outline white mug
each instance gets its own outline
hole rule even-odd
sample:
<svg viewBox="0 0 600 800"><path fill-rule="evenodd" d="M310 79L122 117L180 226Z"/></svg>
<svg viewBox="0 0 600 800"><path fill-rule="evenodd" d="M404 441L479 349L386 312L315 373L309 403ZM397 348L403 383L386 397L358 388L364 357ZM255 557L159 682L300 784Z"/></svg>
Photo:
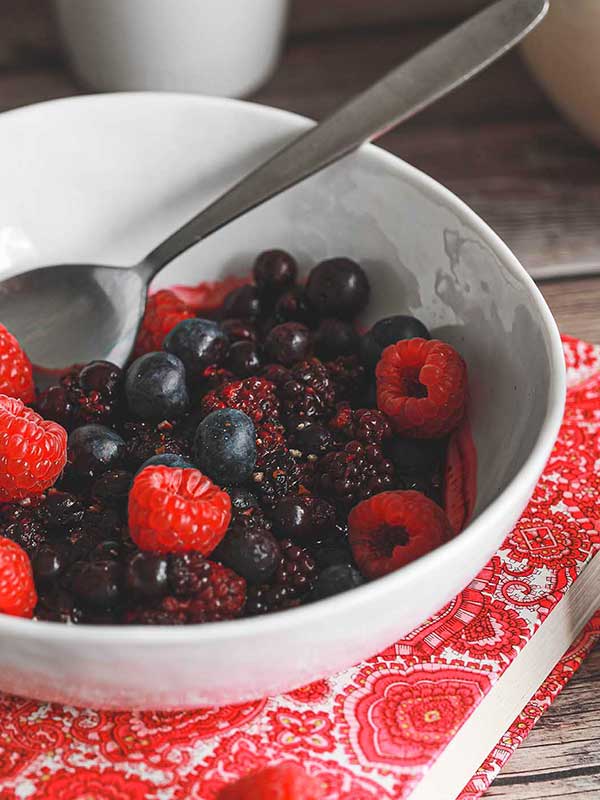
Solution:
<svg viewBox="0 0 600 800"><path fill-rule="evenodd" d="M266 80L277 62L285 28L288 0L125 0L55 0L59 25L73 68L84 84L99 91L140 90L176 91L236 97L248 94Z"/></svg>

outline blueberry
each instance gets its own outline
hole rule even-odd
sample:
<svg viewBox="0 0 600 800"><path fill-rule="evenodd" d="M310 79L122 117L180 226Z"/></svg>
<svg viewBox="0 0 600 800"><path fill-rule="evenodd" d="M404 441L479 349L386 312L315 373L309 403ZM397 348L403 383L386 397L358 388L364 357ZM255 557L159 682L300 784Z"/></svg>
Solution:
<svg viewBox="0 0 600 800"><path fill-rule="evenodd" d="M125 385L127 400L131 412L143 419L157 421L176 418L186 412L189 402L184 364L178 357L170 353L162 352L154 352L142 356L133 362L127 371Z"/></svg>
<svg viewBox="0 0 600 800"><path fill-rule="evenodd" d="M209 365L221 363L226 355L229 344L228 338L219 325L213 321L197 318L190 318L182 321L171 330L164 339L163 346L166 351L178 357L183 363L189 378L199 374Z"/></svg>
<svg viewBox="0 0 600 800"><path fill-rule="evenodd" d="M103 473L120 465L126 453L126 445L123 439L112 430L102 425L92 424L76 428L68 437L68 462L72 473L81 478L95 478Z"/></svg>
<svg viewBox="0 0 600 800"><path fill-rule="evenodd" d="M227 487L225 489L230 496L232 507L234 509L241 510L245 510L249 508L257 508L259 504L255 495L247 489L240 487Z"/></svg>
<svg viewBox="0 0 600 800"><path fill-rule="evenodd" d="M347 322L333 318L326 318L320 324L316 332L314 341L315 353L321 360L328 361L333 360L339 356L353 355L359 347L360 337L353 325Z"/></svg>
<svg viewBox="0 0 600 800"><path fill-rule="evenodd" d="M335 510L328 502L318 497L307 495L289 495L278 502L272 512L271 517L275 534L280 538L288 538L300 544L314 541L322 538L331 532L335 525Z"/></svg>
<svg viewBox="0 0 600 800"><path fill-rule="evenodd" d="M360 344L361 359L366 366L374 369L381 356L384 349L390 345L402 340L416 338L430 339L430 333L424 324L414 317L402 315L396 315L379 320L362 338Z"/></svg>
<svg viewBox="0 0 600 800"><path fill-rule="evenodd" d="M230 370L237 376L243 378L256 374L260 367L260 360L254 343L250 341L237 341L230 348L226 363L226 367Z"/></svg>
<svg viewBox="0 0 600 800"><path fill-rule="evenodd" d="M70 570L69 580L73 594L85 605L97 608L108 608L118 603L121 594L122 574L122 566L115 561L98 561L96 562L76 562Z"/></svg>
<svg viewBox="0 0 600 800"><path fill-rule="evenodd" d="M434 440L403 438L395 435L386 445L386 453L397 471L404 475L410 475L430 473L441 459L445 445L445 440Z"/></svg>
<svg viewBox="0 0 600 800"><path fill-rule="evenodd" d="M257 288L251 285L245 285L235 289L228 293L223 302L221 309L221 314L222 318L238 317L254 319L260 315L261 309L260 297Z"/></svg>
<svg viewBox="0 0 600 800"><path fill-rule="evenodd" d="M194 459L201 470L219 485L239 485L245 482L253 472L256 461L256 431L251 419L244 413L235 409L223 409L211 412L198 426L194 440Z"/></svg>
<svg viewBox="0 0 600 800"><path fill-rule="evenodd" d="M364 580L360 573L353 567L349 564L338 564L326 568L318 575L310 596L310 600L317 600L324 599L357 587L363 584Z"/></svg>
<svg viewBox="0 0 600 800"><path fill-rule="evenodd" d="M309 275L306 287L306 291L309 301L321 316L331 316L343 319L350 319L355 316L366 307L369 298L370 288L368 280L362 268L355 262L347 258L334 258L322 262L312 269Z"/></svg>
<svg viewBox="0 0 600 800"><path fill-rule="evenodd" d="M168 563L165 557L139 551L130 558L126 568L125 577L125 587L137 597L152 598L158 598L167 593L168 585Z"/></svg>
<svg viewBox="0 0 600 800"><path fill-rule="evenodd" d="M260 292L272 296L280 294L294 284L297 276L297 264L294 258L284 250L274 249L263 252L259 255L254 263L253 272L256 284Z"/></svg>
<svg viewBox="0 0 600 800"><path fill-rule="evenodd" d="M168 453L164 453L152 456L142 463L136 473L136 475L148 466L165 466L173 468L186 469L194 468L194 465L189 461L178 454Z"/></svg>
<svg viewBox="0 0 600 800"><path fill-rule="evenodd" d="M276 326L269 331L264 343L265 356L271 361L277 362L286 366L290 366L294 363L305 359L309 352L311 344L311 335L309 330L305 325L295 322L287 322Z"/></svg>
<svg viewBox="0 0 600 800"><path fill-rule="evenodd" d="M249 583L256 584L269 583L281 561L281 551L279 545L271 533L265 530L248 529L233 525L229 530L211 557L219 561L246 579Z"/></svg>

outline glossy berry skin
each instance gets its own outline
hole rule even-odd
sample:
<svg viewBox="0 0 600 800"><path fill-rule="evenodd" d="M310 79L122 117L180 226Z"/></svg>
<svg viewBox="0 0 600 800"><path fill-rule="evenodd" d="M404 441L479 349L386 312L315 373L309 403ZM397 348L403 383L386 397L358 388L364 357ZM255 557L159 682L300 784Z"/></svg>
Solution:
<svg viewBox="0 0 600 800"><path fill-rule="evenodd" d="M251 508L256 508L258 505L258 499L253 493L246 489L241 487L225 487L225 490L230 496L233 509L244 510Z"/></svg>
<svg viewBox="0 0 600 800"><path fill-rule="evenodd" d="M214 552L213 557L243 577L249 584L257 584L268 583L273 576L281 560L281 551L277 542L271 533L265 530L245 528L234 524L228 531L219 546Z"/></svg>
<svg viewBox="0 0 600 800"><path fill-rule="evenodd" d="M48 544L43 544L33 555L31 561L34 576L37 584L50 584L57 579L65 567L66 561L65 557L61 550Z"/></svg>
<svg viewBox="0 0 600 800"><path fill-rule="evenodd" d="M261 309L261 304L258 290L253 285L244 285L231 291L225 298L221 310L221 318L242 318L255 319L260 315Z"/></svg>
<svg viewBox="0 0 600 800"><path fill-rule="evenodd" d="M332 432L326 427L326 425L318 420L307 420L301 419L293 429L292 434L292 441L295 449L299 450L304 456L312 455L317 456L323 455L331 449L333 445L334 439Z"/></svg>
<svg viewBox="0 0 600 800"><path fill-rule="evenodd" d="M71 472L79 478L93 479L107 471L119 466L123 462L126 452L126 445L124 440L114 431L104 426L92 424L78 427L69 435L68 444L68 461Z"/></svg>
<svg viewBox="0 0 600 800"><path fill-rule="evenodd" d="M323 361L329 361L341 356L353 355L358 349L360 341L360 337L354 326L348 322L333 318L327 318L321 322L315 334L314 341L315 354Z"/></svg>
<svg viewBox="0 0 600 800"><path fill-rule="evenodd" d="M25 406L21 400L0 395L0 501L15 501L31 495L40 494L54 484L65 466L67 455L67 433L61 426L54 422L42 419L38 414Z"/></svg>
<svg viewBox="0 0 600 800"><path fill-rule="evenodd" d="M155 599L164 596L168 589L168 563L166 558L152 553L138 552L131 557L127 564L125 574L125 588L137 598Z"/></svg>
<svg viewBox="0 0 600 800"><path fill-rule="evenodd" d="M270 296L275 296L292 287L296 280L298 268L295 260L288 252L278 249L274 249L263 252L256 258L253 269L254 280L260 292Z"/></svg>
<svg viewBox="0 0 600 800"><path fill-rule="evenodd" d="M194 468L194 465L188 460L177 454L171 453L163 453L151 457L144 461L135 474L139 474L142 470L148 466L165 466L174 468L187 469Z"/></svg>
<svg viewBox="0 0 600 800"><path fill-rule="evenodd" d="M285 366L290 366L296 362L304 360L310 351L311 345L311 335L309 329L303 324L296 322L287 322L276 326L269 331L264 343L265 358L270 361L279 363Z"/></svg>
<svg viewBox="0 0 600 800"><path fill-rule="evenodd" d="M164 352L154 352L142 356L134 361L126 372L125 389L129 409L132 413L144 420L155 421L177 418L185 412L189 404L185 370L183 363L176 355Z"/></svg>
<svg viewBox="0 0 600 800"><path fill-rule="evenodd" d="M417 491L389 491L377 495L356 505L349 514L349 540L356 564L365 577L372 579L385 575L408 564L453 538L453 531L445 512L436 503Z"/></svg>
<svg viewBox="0 0 600 800"><path fill-rule="evenodd" d="M183 320L195 317L194 310L170 290L161 290L152 295L148 299L144 315L134 348L134 356L139 356L151 352L158 351L162 348L165 337L173 327Z"/></svg>
<svg viewBox="0 0 600 800"><path fill-rule="evenodd" d="M191 318L178 323L167 335L164 340L163 346L166 351L178 357L184 366L189 379L199 375L208 365L219 364L223 361L229 346L229 340L219 325L213 321L197 318Z"/></svg>
<svg viewBox="0 0 600 800"><path fill-rule="evenodd" d="M31 362L20 346L17 340L4 326L0 324L0 393L10 397L18 398L25 403L32 403L35 398L35 388L33 379Z"/></svg>
<svg viewBox="0 0 600 800"><path fill-rule="evenodd" d="M282 294L277 300L275 306L275 318L279 321L293 321L300 322L307 325L313 325L317 318L316 310L312 307L309 301L304 287L295 286Z"/></svg>
<svg viewBox="0 0 600 800"><path fill-rule="evenodd" d="M376 369L378 407L388 417L395 432L405 436L420 438L440 438L456 428L464 416L467 396L467 371L465 362L455 349L445 342L417 338L398 342L385 349Z"/></svg>
<svg viewBox="0 0 600 800"><path fill-rule="evenodd" d="M231 519L231 502L229 496L198 470L190 469L176 469L160 466L146 468L136 476L129 495L128 514L130 536L140 549L158 553L182 553L196 550L203 555L209 555L223 537Z"/></svg>
<svg viewBox="0 0 600 800"><path fill-rule="evenodd" d="M78 562L74 564L70 571L69 581L72 592L79 601L89 607L101 609L110 608L119 602L121 594L123 573L121 565L113 559L93 562Z"/></svg>
<svg viewBox="0 0 600 800"><path fill-rule="evenodd" d="M334 258L322 262L312 269L309 275L306 287L307 296L311 304L318 312L322 316L344 319L352 319L365 308L368 302L370 291L370 286L365 273L357 263L347 258Z"/></svg>
<svg viewBox="0 0 600 800"><path fill-rule="evenodd" d="M307 775L301 766L295 763L286 763L265 768L249 774L232 784L226 785L218 794L215 800L322 800L325 796L325 789L320 781Z"/></svg>
<svg viewBox="0 0 600 800"><path fill-rule="evenodd" d="M16 616L31 618L37 602L37 597L30 560L25 551L16 543L4 537L0 537L0 613Z"/></svg>
<svg viewBox="0 0 600 800"><path fill-rule="evenodd" d="M85 394L89 394L94 391L99 393L103 397L107 399L111 399L115 397L121 388L123 380L123 372L117 365L107 361L98 360L89 363L82 368L79 373L79 380L80 386Z"/></svg>
<svg viewBox="0 0 600 800"><path fill-rule="evenodd" d="M364 583L364 579L360 573L353 567L349 564L336 564L326 568L318 575L311 593L311 600L317 600L324 599L360 586Z"/></svg>
<svg viewBox="0 0 600 800"><path fill-rule="evenodd" d="M226 367L238 377L243 378L256 374L260 368L261 364L259 356L255 344L250 341L238 341L231 345L226 363Z"/></svg>
<svg viewBox="0 0 600 800"><path fill-rule="evenodd" d="M223 319L220 324L221 328L231 342L244 341L256 342L257 338L257 332L253 323L248 320L237 318Z"/></svg>
<svg viewBox="0 0 600 800"><path fill-rule="evenodd" d="M414 317L403 315L396 315L379 320L360 340L360 350L361 358L365 366L371 369L375 368L385 348L401 340L417 338L427 339L431 338L428 330L424 324Z"/></svg>
<svg viewBox="0 0 600 800"><path fill-rule="evenodd" d="M274 533L281 538L288 538L300 544L306 544L324 537L334 529L335 523L335 509L331 504L320 498L309 495L291 495L279 501L271 513Z"/></svg>
<svg viewBox="0 0 600 800"><path fill-rule="evenodd" d="M256 463L256 430L252 421L245 413L236 409L222 409L210 413L198 426L194 440L194 459L200 469L219 485L240 485L250 478Z"/></svg>

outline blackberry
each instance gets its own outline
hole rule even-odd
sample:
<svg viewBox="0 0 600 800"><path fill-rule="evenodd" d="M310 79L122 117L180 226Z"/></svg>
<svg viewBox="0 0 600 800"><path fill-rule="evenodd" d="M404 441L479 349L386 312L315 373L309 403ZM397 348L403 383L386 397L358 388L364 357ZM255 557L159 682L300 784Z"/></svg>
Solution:
<svg viewBox="0 0 600 800"><path fill-rule="evenodd" d="M206 416L216 410L227 408L235 409L243 412L248 415L255 424L265 421L271 421L278 418L280 405L279 400L275 393L275 385L266 379L258 377L251 377L226 384L218 389L212 390L205 395L201 405L202 415Z"/></svg>
<svg viewBox="0 0 600 800"><path fill-rule="evenodd" d="M356 355L341 356L325 364L335 391L336 401L346 400L354 404L362 402L367 389L367 378L365 369Z"/></svg>
<svg viewBox="0 0 600 800"><path fill-rule="evenodd" d="M171 422L165 421L156 425L146 422L129 422L124 425L123 436L126 443L126 452L125 461L130 470L134 472L150 457L167 453L178 455L185 459L189 459L190 451L190 444L179 433Z"/></svg>
<svg viewBox="0 0 600 800"><path fill-rule="evenodd" d="M242 613L246 599L246 581L232 570L212 561L206 561L209 567L207 576L200 589L188 599L181 599L171 596L164 598L160 604L160 608L169 612L183 612L188 623L198 623L218 621L237 618Z"/></svg>
<svg viewBox="0 0 600 800"><path fill-rule="evenodd" d="M179 598L189 598L203 590L208 584L211 568L210 562L198 553L187 553L180 555L174 555L170 557L167 571L169 588L174 595Z"/></svg>
<svg viewBox="0 0 600 800"><path fill-rule="evenodd" d="M329 422L329 427L335 434L343 436L347 441L356 440L364 444L370 444L381 445L383 441L391 436L392 432L388 419L385 414L376 409L364 409L353 410L347 402L337 404L335 416Z"/></svg>
<svg viewBox="0 0 600 800"><path fill-rule="evenodd" d="M205 391L220 389L225 385L236 380L236 376L229 370L215 365L210 365L202 371L199 381Z"/></svg>
<svg viewBox="0 0 600 800"><path fill-rule="evenodd" d="M83 519L85 511L85 507L79 498L73 494L51 489L48 493L43 512L49 528L58 529L70 529L78 526Z"/></svg>
<svg viewBox="0 0 600 800"><path fill-rule="evenodd" d="M281 562L277 569L273 583L277 587L281 589L285 588L289 599L302 598L311 590L317 571L316 562L308 550L296 544L287 538L280 542L281 554Z"/></svg>
<svg viewBox="0 0 600 800"><path fill-rule="evenodd" d="M286 588L267 584L256 586L248 586L245 610L246 615L252 617L299 606L301 601L297 598L291 596Z"/></svg>
<svg viewBox="0 0 600 800"><path fill-rule="evenodd" d="M280 449L266 455L257 471L253 475L253 488L263 506L268 509L272 509L282 498L297 492L302 478L302 468L287 449Z"/></svg>
<svg viewBox="0 0 600 800"><path fill-rule="evenodd" d="M343 509L348 510L360 501L379 493L393 488L394 482L393 478L394 472L393 465L385 457L381 449L375 445L364 445L357 441L351 441L342 450L329 453L322 457L317 464L316 485L321 493L335 502Z"/></svg>
<svg viewBox="0 0 600 800"><path fill-rule="evenodd" d="M124 620L126 624L149 625L180 625L185 624L186 620L184 612L180 611L170 611L162 609L144 608L143 607L134 609L126 613Z"/></svg>
<svg viewBox="0 0 600 800"><path fill-rule="evenodd" d="M3 528L2 535L19 544L31 557L47 540L47 533L43 506L11 504L3 508L2 512Z"/></svg>
<svg viewBox="0 0 600 800"><path fill-rule="evenodd" d="M269 455L278 450L287 448L285 434L285 429L280 423L274 422L267 422L258 427L256 433L257 463L257 469L260 469Z"/></svg>
<svg viewBox="0 0 600 800"><path fill-rule="evenodd" d="M265 380L269 381L279 387L283 386L287 381L292 380L292 375L289 369L280 364L268 364L261 370L261 375Z"/></svg>
<svg viewBox="0 0 600 800"><path fill-rule="evenodd" d="M314 417L326 415L332 411L335 403L335 389L328 370L319 359L313 358L295 364L291 371L291 380L285 383L280 391L282 409L287 416L294 415L300 417Z"/></svg>
<svg viewBox="0 0 600 800"><path fill-rule="evenodd" d="M248 490L240 487L228 487L230 486L224 488L230 496L232 507L232 514L234 514L238 511L242 511L250 509L256 508L258 504L258 498Z"/></svg>

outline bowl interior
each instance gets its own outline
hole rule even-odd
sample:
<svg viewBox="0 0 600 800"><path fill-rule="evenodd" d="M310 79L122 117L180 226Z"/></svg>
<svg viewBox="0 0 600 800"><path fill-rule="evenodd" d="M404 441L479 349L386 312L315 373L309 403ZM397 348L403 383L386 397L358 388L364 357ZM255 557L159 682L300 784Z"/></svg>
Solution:
<svg viewBox="0 0 600 800"><path fill-rule="evenodd" d="M349 255L366 268L373 288L365 323L393 313L411 313L422 319L435 334L456 346L466 359L470 370L471 415L478 454L478 513L508 485L528 456L545 420L552 369L551 342L547 313L530 281L519 271L508 251L480 220L435 182L379 149L367 147L233 223L178 259L160 275L156 285L215 279L225 274L248 272L255 254L268 246L291 249L305 271L324 256ZM7 272L41 264L73 261L134 264L158 242L272 150L309 123L292 115L243 103L170 95L116 95L53 103L4 115L0 136L0 161L4 190L0 194L0 271Z"/></svg>

